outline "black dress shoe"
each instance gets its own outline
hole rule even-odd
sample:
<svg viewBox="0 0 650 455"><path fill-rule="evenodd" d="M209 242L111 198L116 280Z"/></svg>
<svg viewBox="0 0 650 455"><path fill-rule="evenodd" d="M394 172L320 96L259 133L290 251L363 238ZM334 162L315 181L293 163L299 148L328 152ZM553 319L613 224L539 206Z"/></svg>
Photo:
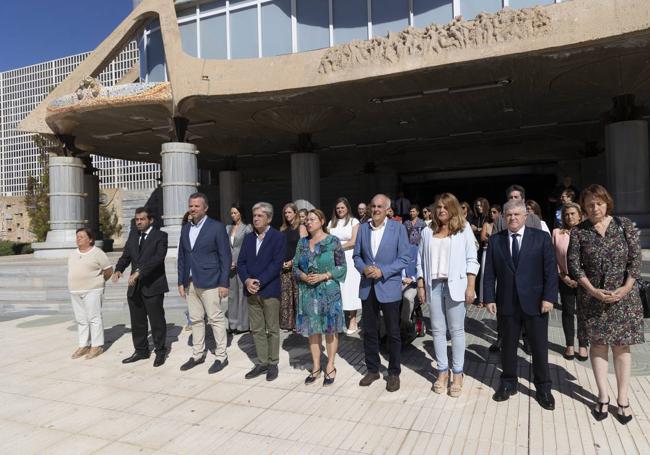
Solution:
<svg viewBox="0 0 650 455"><path fill-rule="evenodd" d="M278 366L276 365L270 364L272 365L268 365L268 368L266 374L266 380L268 381L272 381L278 378Z"/></svg>
<svg viewBox="0 0 650 455"><path fill-rule="evenodd" d="M266 365L254 365L256 366L245 375L245 379L252 379L264 374L268 371L268 366Z"/></svg>
<svg viewBox="0 0 650 455"><path fill-rule="evenodd" d="M489 352L498 352L501 350L501 346L502 342L500 338L496 338L498 339L489 347Z"/></svg>
<svg viewBox="0 0 650 455"><path fill-rule="evenodd" d="M228 364L229 363L227 358L222 361L217 359L210 367L208 371L209 374L213 374L222 371Z"/></svg>
<svg viewBox="0 0 650 455"><path fill-rule="evenodd" d="M542 408L549 410L555 410L555 402L554 398L551 393L552 392L547 392L537 391L535 397L535 398Z"/></svg>
<svg viewBox="0 0 650 455"><path fill-rule="evenodd" d="M516 386L512 386L508 387L508 386L501 385L497 391L492 397L494 401L500 402L508 400L512 396L516 394L517 392Z"/></svg>
<svg viewBox="0 0 650 455"><path fill-rule="evenodd" d="M395 375L389 375L387 379L386 390L389 392L394 392L400 389L400 381L399 376Z"/></svg>
<svg viewBox="0 0 650 455"><path fill-rule="evenodd" d="M122 363L125 364L132 363L141 360L147 359L150 357L150 353L143 353L136 351L131 356L126 358L122 360Z"/></svg>
<svg viewBox="0 0 650 455"><path fill-rule="evenodd" d="M191 369L200 364L204 363L206 357L202 357L198 360L191 357L188 361L181 365L180 370L182 371L186 371Z"/></svg>
<svg viewBox="0 0 650 455"><path fill-rule="evenodd" d="M166 358L166 352L158 352L160 353L156 353L153 365L154 367L158 367L162 366L165 362Z"/></svg>

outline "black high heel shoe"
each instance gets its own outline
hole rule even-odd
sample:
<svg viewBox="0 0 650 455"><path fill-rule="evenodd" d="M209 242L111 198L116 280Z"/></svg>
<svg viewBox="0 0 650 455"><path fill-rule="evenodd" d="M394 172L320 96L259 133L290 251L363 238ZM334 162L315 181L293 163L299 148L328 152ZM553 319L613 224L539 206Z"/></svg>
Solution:
<svg viewBox="0 0 650 455"><path fill-rule="evenodd" d="M323 386L328 386L333 384L335 380L335 377L331 377L330 375L334 373L335 375L337 371L337 370L335 367L333 370L329 372L325 372L323 384Z"/></svg>
<svg viewBox="0 0 650 455"><path fill-rule="evenodd" d="M615 415L616 419L622 424L625 425L629 423L632 419L632 415L625 415L620 413L621 410L629 408L629 402L627 406L623 406L619 403L617 402L618 407L618 411Z"/></svg>
<svg viewBox="0 0 650 455"><path fill-rule="evenodd" d="M597 408L593 408L591 412L593 416L597 421L601 421L608 417L608 407L610 402L608 398L607 403L597 402ZM604 410L603 412L603 408L604 406Z"/></svg>
<svg viewBox="0 0 650 455"><path fill-rule="evenodd" d="M307 378L306 377L304 383L307 385L314 383L320 376L322 369L318 369L317 371L312 371Z"/></svg>

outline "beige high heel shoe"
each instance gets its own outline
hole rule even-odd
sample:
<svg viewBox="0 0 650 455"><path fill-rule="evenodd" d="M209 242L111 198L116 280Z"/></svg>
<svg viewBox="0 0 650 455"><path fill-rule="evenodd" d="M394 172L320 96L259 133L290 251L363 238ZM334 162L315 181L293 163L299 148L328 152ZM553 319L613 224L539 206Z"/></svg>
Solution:
<svg viewBox="0 0 650 455"><path fill-rule="evenodd" d="M446 392L448 386L449 374L447 371L440 371L436 380L433 386L433 392L440 394Z"/></svg>
<svg viewBox="0 0 650 455"><path fill-rule="evenodd" d="M460 396L462 392L463 383L464 379L464 373L458 374L453 374L453 378L452 383L449 389L449 396L456 398Z"/></svg>

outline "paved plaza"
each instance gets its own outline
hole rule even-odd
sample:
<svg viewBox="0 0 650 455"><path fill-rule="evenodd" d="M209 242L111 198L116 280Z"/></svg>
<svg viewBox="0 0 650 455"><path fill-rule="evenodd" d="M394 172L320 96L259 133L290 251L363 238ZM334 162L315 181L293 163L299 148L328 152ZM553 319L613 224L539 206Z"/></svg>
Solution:
<svg viewBox="0 0 650 455"><path fill-rule="evenodd" d="M120 360L132 353L130 334L124 324L128 314L117 311L105 312L107 352L94 360L70 360L76 339L75 326L70 315L30 315L15 318L5 314L0 326L0 454L70 454L193 453L310 454L475 453L650 454L650 343L635 347L630 401L635 417L627 427L618 423L612 416L598 423L588 413L596 389L589 365L561 357L562 335L558 309L552 313L550 355L556 411L544 411L532 397L530 358L521 351L519 393L505 403L490 400L499 378L498 357L486 350L494 335L495 320L482 309L470 308L467 321L466 379L463 394L459 400L433 393L432 341L429 333L404 350L400 391L386 393L384 380L362 389L357 384L364 370L362 342L358 336L342 337L337 380L331 388L302 383L311 362L305 338L294 334L283 333L279 379L267 383L263 377L246 381L243 374L250 369L254 348L249 333L229 339L229 367L215 375L207 375L211 359L192 370L180 373L179 366L190 356L189 332L182 330L183 313L175 309L168 314L170 352L167 364L154 370L151 359L124 366ZM610 377L612 404L615 384L613 373Z"/></svg>

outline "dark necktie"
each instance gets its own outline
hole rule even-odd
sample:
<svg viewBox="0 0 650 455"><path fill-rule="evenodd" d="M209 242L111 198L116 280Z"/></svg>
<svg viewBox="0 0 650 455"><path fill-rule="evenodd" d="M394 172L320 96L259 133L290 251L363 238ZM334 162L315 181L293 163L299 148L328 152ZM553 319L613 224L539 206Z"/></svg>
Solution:
<svg viewBox="0 0 650 455"><path fill-rule="evenodd" d="M516 234L512 234L512 253L511 251L513 261L515 266L517 266L518 262L519 254L519 247L518 238L519 234L514 233Z"/></svg>
<svg viewBox="0 0 650 455"><path fill-rule="evenodd" d="M144 243L146 236L146 232L141 232L140 234L139 245L139 249L138 247L139 252L141 251L143 243Z"/></svg>

